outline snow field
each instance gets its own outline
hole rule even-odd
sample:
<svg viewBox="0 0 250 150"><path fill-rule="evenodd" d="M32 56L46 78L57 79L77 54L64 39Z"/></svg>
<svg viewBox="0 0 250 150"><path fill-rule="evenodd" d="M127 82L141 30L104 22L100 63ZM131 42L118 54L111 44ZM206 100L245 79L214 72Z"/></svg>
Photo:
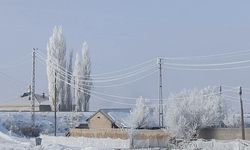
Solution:
<svg viewBox="0 0 250 150"><path fill-rule="evenodd" d="M227 140L225 141L221 140L217 140L205 141L201 139L200 139L196 141L192 141L191 143L187 143L183 144L182 149L191 150L195 150L199 149L206 150L250 150L250 141L238 140Z"/></svg>
<svg viewBox="0 0 250 150"><path fill-rule="evenodd" d="M129 148L130 141L129 140L115 139L107 138L103 139L99 138L93 138L75 137L64 137L60 136L56 137L52 136L43 135L41 136L42 140L42 143L43 147L47 147L51 145L58 145L70 147L81 148L87 148L92 147L90 148L104 149L125 148Z"/></svg>

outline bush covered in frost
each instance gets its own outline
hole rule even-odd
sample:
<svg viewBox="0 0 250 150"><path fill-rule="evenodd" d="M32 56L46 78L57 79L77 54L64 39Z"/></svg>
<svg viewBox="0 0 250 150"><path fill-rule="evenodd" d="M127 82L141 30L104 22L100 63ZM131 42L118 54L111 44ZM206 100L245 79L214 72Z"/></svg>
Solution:
<svg viewBox="0 0 250 150"><path fill-rule="evenodd" d="M165 109L165 124L167 129L171 132L172 136L189 139L192 138L197 137L198 132L197 131L202 128L207 127L220 127L231 126L234 119L228 113L226 104L223 98L219 93L217 88L213 87L205 87L207 88L200 89L184 90L178 94L172 95L169 99L168 105L166 105Z"/></svg>
<svg viewBox="0 0 250 150"><path fill-rule="evenodd" d="M39 127L37 126L33 127L31 123L29 123L21 121L17 122L11 119L6 120L3 124L3 126L12 134L19 135L17 136L33 137L37 137L39 136L41 131Z"/></svg>

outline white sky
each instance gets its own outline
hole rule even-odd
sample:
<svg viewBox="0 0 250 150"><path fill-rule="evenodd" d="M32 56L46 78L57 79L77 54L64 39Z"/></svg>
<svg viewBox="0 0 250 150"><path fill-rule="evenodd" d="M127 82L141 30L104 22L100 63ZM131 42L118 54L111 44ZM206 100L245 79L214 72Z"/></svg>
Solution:
<svg viewBox="0 0 250 150"><path fill-rule="evenodd" d="M216 1L167 1L163 0L159 1L147 1L143 0L135 1L130 0L126 1L98 1L94 0L88 1L73 0L75 1L57 0L51 1L47 0L39 1L29 0L25 1L13 0L0 1L0 49L1 53L0 58L1 63L0 66L2 73L0 77L1 101L10 101L22 94L26 90L31 79L31 59L30 54L33 47L38 48L42 53L46 53L46 46L48 39L52 32L53 25L62 25L67 42L67 48L72 49L76 52L80 51L81 41L86 40L89 45L93 69L93 74L112 71L137 64L159 56L170 57L207 55L235 51L246 50L250 50L250 16L249 1L230 1L226 0ZM226 71L179 71L167 69L164 73L164 97L167 97L169 93L179 91L184 88L203 87L209 85L218 85L222 84L250 88L249 69L234 70ZM136 97L143 96L151 98L158 98L158 78L157 74L150 78L124 87L107 89L97 89L104 93L129 97ZM39 63L37 73L37 91L41 93L47 90L46 70L44 66ZM97 99L92 99L91 108L96 109L102 107L128 107L105 102ZM237 56L236 60L247 59L248 56ZM224 60L210 60L208 63L218 62ZM233 102L234 106L240 104ZM246 110L250 109L248 104ZM246 98L250 98L250 94Z"/></svg>

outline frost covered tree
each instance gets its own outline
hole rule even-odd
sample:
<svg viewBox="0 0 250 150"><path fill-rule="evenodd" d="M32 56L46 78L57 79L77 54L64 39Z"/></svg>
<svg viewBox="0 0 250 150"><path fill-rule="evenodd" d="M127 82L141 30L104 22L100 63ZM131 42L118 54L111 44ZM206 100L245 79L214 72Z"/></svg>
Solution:
<svg viewBox="0 0 250 150"><path fill-rule="evenodd" d="M218 92L218 89L214 87L207 87L203 89L184 90L177 94L170 97L170 101L164 110L166 115L165 116L165 121L166 127L172 134L172 135L180 138L184 138L189 139L194 137L198 135L197 130L204 127L208 127L219 126L223 125L226 117L227 116L226 105L222 97Z"/></svg>
<svg viewBox="0 0 250 150"><path fill-rule="evenodd" d="M149 107L146 103L146 100L141 96L136 100L136 104L135 106L130 113L130 114L127 119L128 124L130 128L130 129L128 132L129 137L130 141L130 147L131 149L134 148L134 140L135 136L137 133L137 129L146 128L157 127L155 126L156 122L156 119L154 115L154 109Z"/></svg>
<svg viewBox="0 0 250 150"><path fill-rule="evenodd" d="M228 109L226 114L224 122L227 128L228 127L235 128L239 128L241 124L241 119L239 114L238 116L238 113L233 110L231 109L233 108L226 108Z"/></svg>
<svg viewBox="0 0 250 150"><path fill-rule="evenodd" d="M58 26L55 26L53 30L52 36L49 39L49 41L47 45L47 69L48 85L49 99L51 103L52 108L54 111L55 97L55 73L56 71L59 76L60 72L59 70L63 68L64 69L66 70L66 61L65 57L66 53L66 42L63 34L62 27ZM57 93L58 97L57 99L57 103L58 105L58 101L61 105L65 105L65 85L64 81L65 79L60 78L60 80L57 80L56 84L57 88Z"/></svg>
<svg viewBox="0 0 250 150"><path fill-rule="evenodd" d="M74 86L74 96L76 108L76 111L82 111L83 109L83 98L84 96L82 88L82 81L81 77L83 73L82 63L80 58L78 54L76 54L76 58L75 61L73 74Z"/></svg>
<svg viewBox="0 0 250 150"><path fill-rule="evenodd" d="M84 41L82 45L82 53L83 57L82 62L83 72L82 77L83 75L83 89L84 93L83 91L84 98L83 96L84 100L82 101L84 101L83 106L83 111L89 111L89 103L91 91L92 84L91 75L90 77L91 73L91 63L89 53L89 49L88 45L86 41Z"/></svg>
<svg viewBox="0 0 250 150"><path fill-rule="evenodd" d="M149 124L150 108L146 105L146 101L143 97L139 97L136 101L136 105L135 106L132 110L131 112L128 120L129 120L130 127L134 129L143 128L148 126Z"/></svg>
<svg viewBox="0 0 250 150"><path fill-rule="evenodd" d="M66 110L71 111L72 109L72 89L71 85L73 70L73 51L71 51L69 57L67 69L67 83L69 83L65 85L66 87L65 95L66 101Z"/></svg>

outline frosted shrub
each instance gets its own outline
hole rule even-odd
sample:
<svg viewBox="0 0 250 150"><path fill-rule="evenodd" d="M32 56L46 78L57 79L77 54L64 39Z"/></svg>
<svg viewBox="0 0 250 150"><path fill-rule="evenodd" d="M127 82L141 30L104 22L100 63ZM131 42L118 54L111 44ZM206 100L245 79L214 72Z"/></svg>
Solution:
<svg viewBox="0 0 250 150"><path fill-rule="evenodd" d="M241 125L241 121L239 113L238 116L234 111L230 109L226 115L224 121L225 125L228 127L237 128Z"/></svg>
<svg viewBox="0 0 250 150"><path fill-rule="evenodd" d="M29 137L38 137L41 131L39 127L35 126L34 128L30 122L18 121L13 120L11 119L7 119L3 124L4 127L8 130L11 135L13 134L15 135Z"/></svg>
<svg viewBox="0 0 250 150"><path fill-rule="evenodd" d="M165 116L165 122L166 128L170 131L173 136L180 138L184 138L189 139L197 136L197 130L206 127L216 127L224 125L224 121L226 114L226 106L223 99L218 92L218 89L211 87L207 87L203 89L184 90L177 94L171 96L167 105L164 110Z"/></svg>

